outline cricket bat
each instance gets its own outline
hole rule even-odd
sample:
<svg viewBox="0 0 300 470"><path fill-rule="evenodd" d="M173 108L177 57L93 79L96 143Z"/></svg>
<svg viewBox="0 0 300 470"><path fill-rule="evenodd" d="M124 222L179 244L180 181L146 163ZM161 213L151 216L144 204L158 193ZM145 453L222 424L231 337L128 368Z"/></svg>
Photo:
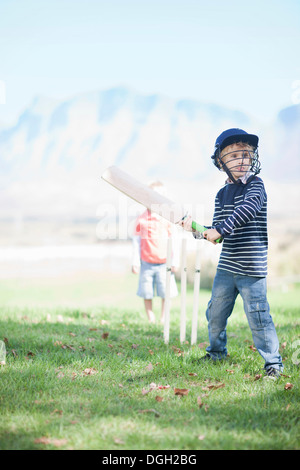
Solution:
<svg viewBox="0 0 300 470"><path fill-rule="evenodd" d="M116 166L112 166L107 168L102 175L102 179L104 180L129 197L165 219L172 223L177 224L185 218L187 214L181 206L175 203L163 195L152 189L146 185L140 182ZM207 228L193 221L192 226L193 230L202 233L207 230ZM215 241L220 242L221 238Z"/></svg>

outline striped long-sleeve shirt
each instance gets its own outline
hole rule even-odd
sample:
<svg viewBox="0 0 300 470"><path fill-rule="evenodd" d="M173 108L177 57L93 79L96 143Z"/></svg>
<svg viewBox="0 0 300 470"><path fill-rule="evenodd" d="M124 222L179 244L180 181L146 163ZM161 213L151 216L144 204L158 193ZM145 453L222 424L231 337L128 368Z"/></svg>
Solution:
<svg viewBox="0 0 300 470"><path fill-rule="evenodd" d="M223 246L219 261L218 268L239 274L260 277L265 277L267 274L267 259L268 245L267 222L267 197L263 182L259 177L250 177L246 183L232 184L226 184L218 193L215 200L215 210L213 220L213 227L223 236Z"/></svg>

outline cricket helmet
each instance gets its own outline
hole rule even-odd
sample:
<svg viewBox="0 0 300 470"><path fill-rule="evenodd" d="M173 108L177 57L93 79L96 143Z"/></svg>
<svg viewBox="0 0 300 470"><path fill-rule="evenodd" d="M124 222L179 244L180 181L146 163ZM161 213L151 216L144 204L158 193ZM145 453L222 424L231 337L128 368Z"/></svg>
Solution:
<svg viewBox="0 0 300 470"><path fill-rule="evenodd" d="M228 168L223 159L226 155L230 155L230 152L225 154L221 157L221 153L224 148L232 144L242 142L250 145L254 150L245 150L246 153L245 157L250 158L250 162L248 170L253 176L259 173L261 169L261 165L259 159L258 150L258 145L259 137L253 134L250 134L243 130L238 128L231 128L221 133L216 140L214 153L211 158L212 158L215 165L219 170L225 171L231 180L235 183L237 182Z"/></svg>

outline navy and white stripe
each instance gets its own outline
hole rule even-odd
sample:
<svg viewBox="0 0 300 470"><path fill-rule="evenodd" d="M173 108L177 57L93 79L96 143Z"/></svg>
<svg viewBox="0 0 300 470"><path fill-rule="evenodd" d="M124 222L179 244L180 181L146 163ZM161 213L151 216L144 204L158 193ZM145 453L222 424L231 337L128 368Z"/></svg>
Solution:
<svg viewBox="0 0 300 470"><path fill-rule="evenodd" d="M215 210L213 220L213 227L223 236L223 245L218 266L218 269L223 269L238 274L260 277L265 277L267 273L268 238L267 229L267 197L263 182L259 177L251 177L246 184L241 183L237 184L227 184L218 192L215 202Z"/></svg>

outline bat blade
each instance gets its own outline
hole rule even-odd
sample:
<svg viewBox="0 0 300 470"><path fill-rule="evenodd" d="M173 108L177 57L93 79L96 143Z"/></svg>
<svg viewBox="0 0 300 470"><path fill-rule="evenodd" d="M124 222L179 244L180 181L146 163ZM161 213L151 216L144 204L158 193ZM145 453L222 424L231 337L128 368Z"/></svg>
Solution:
<svg viewBox="0 0 300 470"><path fill-rule="evenodd" d="M140 182L116 166L112 166L107 168L102 175L102 179L104 180L129 197L172 223L178 223L186 214L182 207L156 191L155 191L146 185Z"/></svg>

